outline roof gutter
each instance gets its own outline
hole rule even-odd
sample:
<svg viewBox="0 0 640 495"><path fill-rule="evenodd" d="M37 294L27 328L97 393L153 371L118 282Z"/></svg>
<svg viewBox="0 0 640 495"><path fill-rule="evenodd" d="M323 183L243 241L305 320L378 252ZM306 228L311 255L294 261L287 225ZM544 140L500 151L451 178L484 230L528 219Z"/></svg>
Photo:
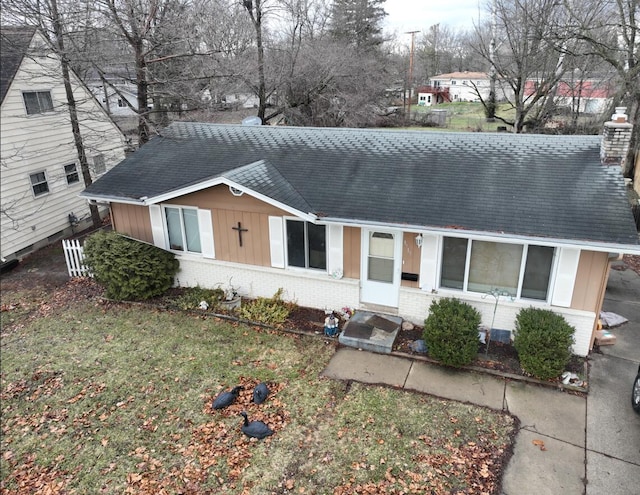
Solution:
<svg viewBox="0 0 640 495"><path fill-rule="evenodd" d="M614 243L608 243L600 241L579 241L550 237L538 237L521 235L507 234L500 232L490 232L462 229L449 229L442 227L430 227L406 224L388 224L380 222L370 221L366 222L349 219L325 217L318 220L324 223L332 223L363 228L375 228L397 230L419 233L445 234L451 237L465 237L493 241L520 243L533 243L537 245L553 247L559 246L578 249L588 248L592 251L623 254L640 255L640 237L637 245Z"/></svg>

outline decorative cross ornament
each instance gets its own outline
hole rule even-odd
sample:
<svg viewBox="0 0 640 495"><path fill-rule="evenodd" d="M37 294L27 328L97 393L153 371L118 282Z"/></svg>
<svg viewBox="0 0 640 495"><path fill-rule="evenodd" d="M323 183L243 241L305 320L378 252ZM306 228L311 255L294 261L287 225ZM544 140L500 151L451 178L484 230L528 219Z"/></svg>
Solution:
<svg viewBox="0 0 640 495"><path fill-rule="evenodd" d="M232 227L232 229L237 231L239 236L239 244L241 248L243 246L243 242L242 237L243 232L247 232L249 230L245 228L242 228L241 223L242 222L238 222L237 227Z"/></svg>

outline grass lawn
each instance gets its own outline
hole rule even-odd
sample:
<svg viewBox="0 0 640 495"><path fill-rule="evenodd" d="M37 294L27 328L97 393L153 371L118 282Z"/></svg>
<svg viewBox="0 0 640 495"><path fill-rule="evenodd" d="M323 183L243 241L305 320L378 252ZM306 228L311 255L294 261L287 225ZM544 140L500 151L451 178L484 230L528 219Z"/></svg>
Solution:
<svg viewBox="0 0 640 495"><path fill-rule="evenodd" d="M412 106L412 115L417 114L419 119L421 114L430 112L434 110L447 110L447 125L444 127L426 127L422 130L446 131L481 132L496 132L498 127L507 125L497 119L493 122L487 122L485 116L484 109L481 103L463 102L457 102L453 103L445 103L428 107ZM508 119L513 119L516 111L507 104L499 104L496 114Z"/></svg>
<svg viewBox="0 0 640 495"><path fill-rule="evenodd" d="M83 298L57 305L55 294L44 300L38 292L3 294L1 349L2 462L0 487L5 494L31 493L184 494L217 493L244 494L291 493L496 493L515 427L511 416L481 408L394 389L333 381L319 376L335 349L322 339L221 322L217 319ZM251 418L265 421L276 433L264 441L250 440L240 432L242 410ZM234 406L214 412L209 405L218 393L239 384L246 386ZM260 406L251 403L252 388L260 381L268 382L272 395Z"/></svg>

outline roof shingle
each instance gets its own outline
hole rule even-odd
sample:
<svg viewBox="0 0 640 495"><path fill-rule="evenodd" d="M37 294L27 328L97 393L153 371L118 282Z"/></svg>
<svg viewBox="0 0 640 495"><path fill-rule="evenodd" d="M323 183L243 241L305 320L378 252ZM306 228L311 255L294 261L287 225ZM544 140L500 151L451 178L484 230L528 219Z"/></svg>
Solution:
<svg viewBox="0 0 640 495"><path fill-rule="evenodd" d="M528 236L637 246L638 242L620 169L601 166L599 156L599 136L579 136L515 135L503 133L445 133L384 130L239 126L179 122L172 125L85 190L84 196L93 198L131 200L164 196L222 175L301 211L354 222L390 224L429 228L448 228L490 232L510 236Z"/></svg>

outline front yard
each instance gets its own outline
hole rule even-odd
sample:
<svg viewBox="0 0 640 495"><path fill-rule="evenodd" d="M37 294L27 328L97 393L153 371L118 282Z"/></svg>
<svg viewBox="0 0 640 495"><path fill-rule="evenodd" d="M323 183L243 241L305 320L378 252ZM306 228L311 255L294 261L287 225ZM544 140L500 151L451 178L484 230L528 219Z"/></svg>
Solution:
<svg viewBox="0 0 640 495"><path fill-rule="evenodd" d="M223 322L214 318L99 301L82 283L72 282L52 293L29 290L2 291L1 380L2 418L2 447L1 488L4 493L134 493L138 494L209 493L251 494L274 493L499 493L499 482L510 453L515 424L512 417L486 409L388 388L333 381L320 376L335 348L322 339ZM263 420L276 432L265 441L250 440L240 432L242 410L252 419ZM211 402L220 391L240 384L246 386L234 406L213 412ZM265 380L272 392L266 402L259 406L251 403L252 387Z"/></svg>

